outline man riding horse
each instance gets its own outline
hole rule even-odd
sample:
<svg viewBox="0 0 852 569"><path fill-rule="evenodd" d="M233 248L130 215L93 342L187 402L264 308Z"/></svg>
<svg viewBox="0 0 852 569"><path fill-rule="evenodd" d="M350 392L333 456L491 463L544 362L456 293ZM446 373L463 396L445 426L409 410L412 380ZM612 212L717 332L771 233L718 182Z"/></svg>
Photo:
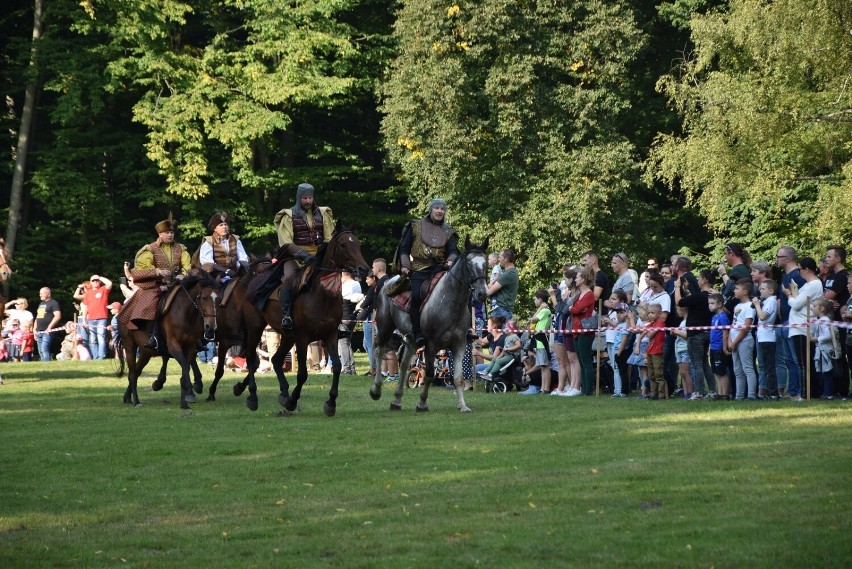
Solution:
<svg viewBox="0 0 852 569"><path fill-rule="evenodd" d="M314 201L314 187L306 182L298 185L295 205L290 208L283 209L276 214L274 221L277 231L279 247L285 255L280 296L280 303L282 315L281 328L286 331L293 331L292 309L293 291L295 284L292 277L300 267L312 263L319 246L331 239L335 224L331 208L317 206Z"/></svg>
<svg viewBox="0 0 852 569"><path fill-rule="evenodd" d="M422 285L436 274L441 268L450 266L459 255L457 233L446 221L447 204L443 199L437 198L430 201L427 216L410 221L405 225L398 249L398 265L402 274L410 276L411 288L411 298L409 312L415 344L419 347L425 346L426 341L420 330L420 307L422 300Z"/></svg>
<svg viewBox="0 0 852 569"><path fill-rule="evenodd" d="M191 257L184 246L174 242L176 223L170 212L169 218L156 224L155 229L159 238L152 243L146 245L137 252L131 272L135 284L139 287L121 311L121 318L126 320L130 330L148 328L150 336L146 347L153 349L158 348L156 318L159 299L162 292L174 279L182 279L190 269Z"/></svg>
<svg viewBox="0 0 852 569"><path fill-rule="evenodd" d="M241 269L247 270L249 266L249 260L239 236L230 233L230 217L227 212L216 212L207 223L212 235L204 237L199 250L199 263L202 269L210 273L224 273L223 283L239 274Z"/></svg>

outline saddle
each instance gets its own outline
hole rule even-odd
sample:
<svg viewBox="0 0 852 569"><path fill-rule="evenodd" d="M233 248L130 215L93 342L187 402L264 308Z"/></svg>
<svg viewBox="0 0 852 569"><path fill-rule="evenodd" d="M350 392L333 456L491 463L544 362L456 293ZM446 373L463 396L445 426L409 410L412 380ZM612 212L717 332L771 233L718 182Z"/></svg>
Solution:
<svg viewBox="0 0 852 569"><path fill-rule="evenodd" d="M421 307L425 306L426 303L440 280L446 275L446 271L439 271L433 275L431 279L424 282L421 291ZM392 296L394 304L401 310L406 312L410 309L411 299L411 290L409 289Z"/></svg>

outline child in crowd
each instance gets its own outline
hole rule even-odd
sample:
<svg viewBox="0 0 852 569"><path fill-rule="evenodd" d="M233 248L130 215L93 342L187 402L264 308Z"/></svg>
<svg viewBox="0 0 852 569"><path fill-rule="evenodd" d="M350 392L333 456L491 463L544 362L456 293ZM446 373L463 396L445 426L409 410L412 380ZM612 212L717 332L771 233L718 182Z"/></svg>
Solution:
<svg viewBox="0 0 852 569"><path fill-rule="evenodd" d="M650 398L656 400L662 398L669 399L663 369L663 353L665 341L665 333L658 329L665 327L665 322L661 319L662 305L653 302L648 308L648 317L649 321L641 333L643 337L649 340L647 350L646 361L649 377L651 394Z"/></svg>
<svg viewBox="0 0 852 569"><path fill-rule="evenodd" d="M679 306L676 308L678 316L682 319L677 329L672 332L675 337L675 355L683 390L683 398L687 399L691 397L694 388L690 373L690 361L688 353L687 342L686 317L688 308Z"/></svg>
<svg viewBox="0 0 852 569"><path fill-rule="evenodd" d="M759 291L760 297L752 300L759 324L756 333L760 371L758 379L759 385L757 399L763 399L769 398L773 400L778 399L778 390L776 370L776 333L772 325L776 322L777 312L777 284L774 280L766 279L760 285Z"/></svg>
<svg viewBox="0 0 852 569"><path fill-rule="evenodd" d="M535 293L534 300L536 311L535 315L531 318L530 323L536 333L536 335L550 329L552 313L549 308L548 303L549 296L546 290L540 289ZM550 362L550 352L542 340L535 340L535 359L537 368L541 373L541 392L546 394L550 392L550 381L551 377ZM526 390L523 394L535 394L537 391Z"/></svg>
<svg viewBox="0 0 852 569"><path fill-rule="evenodd" d="M831 324L831 318L834 311L833 302L825 298L819 298L812 302L815 314L817 318L816 326L811 326L810 340L815 343L814 356L814 368L820 378L822 386L822 400L833 400L834 386L832 374L833 330Z"/></svg>
<svg viewBox="0 0 852 569"><path fill-rule="evenodd" d="M634 352L628 359L626 364L637 366L640 378L641 392L641 397L650 397L650 386L648 380L648 372L646 364L646 355L649 340L640 333L642 332L636 332L634 343ZM636 307L637 317L634 327L640 329L644 327L648 321L648 303L641 303ZM638 353L635 351L638 347Z"/></svg>
<svg viewBox="0 0 852 569"><path fill-rule="evenodd" d="M524 369L523 374L524 378L523 381L528 384L528 389L534 389L540 392L541 381L542 381L540 368L536 364L536 358L532 356L526 356L523 360ZM520 394L526 393L522 391L518 393Z"/></svg>
<svg viewBox="0 0 852 569"><path fill-rule="evenodd" d="M493 284L499 278L503 271L502 267L499 263L499 254L495 252L491 252L488 257L488 264L491 269L489 281L489 284Z"/></svg>
<svg viewBox="0 0 852 569"><path fill-rule="evenodd" d="M486 379L491 379L493 374L501 369L503 366L512 361L515 356L522 348L520 339L515 331L509 331L501 345L502 349L497 357L493 357L485 369L483 376Z"/></svg>
<svg viewBox="0 0 852 569"><path fill-rule="evenodd" d="M726 361L729 354L729 330L730 320L727 313L724 309L724 299L720 293L711 293L708 298L709 309L712 314L709 349L711 366L717 381L718 397L727 400L730 396L730 386ZM691 400L701 399L701 394L696 392L692 394Z"/></svg>
<svg viewBox="0 0 852 569"><path fill-rule="evenodd" d="M633 315L625 301L614 305L614 311L615 317L614 322L610 320L614 326L612 333L612 342L607 342L608 353L610 364L613 370L614 388L612 397L616 398L621 397L626 397L623 391L622 369L619 364L620 356L626 348L629 333L627 329L628 325L628 314ZM610 333L608 329L607 336Z"/></svg>
<svg viewBox="0 0 852 569"><path fill-rule="evenodd" d="M744 278L738 280L734 288L734 296L739 302L734 308L732 332L729 339L729 348L733 356L734 370L736 377L736 400L756 400L757 379L754 367L754 339L751 333L751 327L755 319L755 311L750 300L750 294L753 289L752 279Z"/></svg>
<svg viewBox="0 0 852 569"><path fill-rule="evenodd" d="M27 321L22 325L23 335L21 347L21 361L28 362L32 361L32 356L35 343L35 337L32 330L33 326L33 321Z"/></svg>
<svg viewBox="0 0 852 569"><path fill-rule="evenodd" d="M601 325L607 328L604 334L608 359L613 372L613 397L619 397L621 393L621 380L617 364L615 360L615 353L617 346L615 343L616 329L619 323L618 321L616 307L627 302L627 295L622 289L616 289L612 293L608 301L604 303L604 307L609 307L610 309L607 315L601 319Z"/></svg>
<svg viewBox="0 0 852 569"><path fill-rule="evenodd" d="M11 323L10 330L11 328L10 335L11 341L9 353L10 360L16 362L21 362L21 350L23 338L23 332L20 326L19 320L15 319Z"/></svg>

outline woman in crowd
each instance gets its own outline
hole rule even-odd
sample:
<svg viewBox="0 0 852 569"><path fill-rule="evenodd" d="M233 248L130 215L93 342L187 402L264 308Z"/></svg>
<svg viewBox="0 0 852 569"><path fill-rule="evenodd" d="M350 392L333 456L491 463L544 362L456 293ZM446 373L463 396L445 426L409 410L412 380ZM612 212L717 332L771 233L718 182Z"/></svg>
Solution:
<svg viewBox="0 0 852 569"><path fill-rule="evenodd" d="M591 318L595 310L595 299L592 291L595 276L591 268L583 268L578 271L575 281L578 291L577 299L572 305L569 310L573 318L573 337L577 356L581 370L582 382L581 391L583 395L592 395L595 372L592 350L592 344L597 326L593 325L588 330L584 327L583 320Z"/></svg>

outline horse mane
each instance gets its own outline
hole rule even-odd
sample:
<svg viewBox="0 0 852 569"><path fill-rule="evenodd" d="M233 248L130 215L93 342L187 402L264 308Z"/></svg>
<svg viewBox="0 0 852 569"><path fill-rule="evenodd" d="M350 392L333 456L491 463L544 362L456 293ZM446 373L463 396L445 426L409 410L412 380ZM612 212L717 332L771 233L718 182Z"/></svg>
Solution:
<svg viewBox="0 0 852 569"><path fill-rule="evenodd" d="M201 269L193 269L182 280L173 280L168 286L167 290L171 290L177 286L181 286L188 289L200 284L203 287L212 287L217 286L215 278L209 273Z"/></svg>

